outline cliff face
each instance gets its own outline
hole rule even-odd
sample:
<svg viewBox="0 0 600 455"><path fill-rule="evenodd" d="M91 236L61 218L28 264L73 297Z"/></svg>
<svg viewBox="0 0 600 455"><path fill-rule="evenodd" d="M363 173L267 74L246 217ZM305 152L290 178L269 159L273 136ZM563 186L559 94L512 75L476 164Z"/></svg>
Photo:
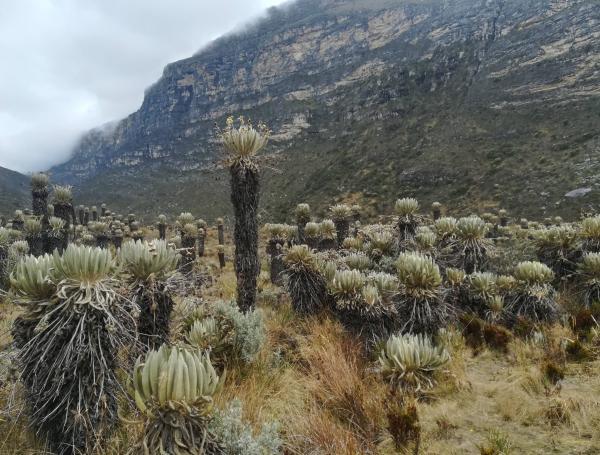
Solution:
<svg viewBox="0 0 600 455"><path fill-rule="evenodd" d="M271 9L268 16L242 34L221 38L196 55L167 66L160 80L147 90L141 109L112 127L92 131L83 138L68 162L51 170L56 180L77 185L79 200L94 204L104 199L118 209L151 213L189 209L211 216L222 214L228 203L227 178L219 167L218 149L213 132L215 121L223 125L226 115L243 115L267 122L275 134L267 152L273 155L265 167L263 206L267 215L282 214L302 199L319 206L330 204L335 196L378 203L384 209L399 195L416 195L424 204L436 199L456 208L506 206L518 213L537 215L560 213L571 214L600 200L600 5L594 0L300 0L285 9ZM574 199L564 194L581 187L592 190Z"/></svg>

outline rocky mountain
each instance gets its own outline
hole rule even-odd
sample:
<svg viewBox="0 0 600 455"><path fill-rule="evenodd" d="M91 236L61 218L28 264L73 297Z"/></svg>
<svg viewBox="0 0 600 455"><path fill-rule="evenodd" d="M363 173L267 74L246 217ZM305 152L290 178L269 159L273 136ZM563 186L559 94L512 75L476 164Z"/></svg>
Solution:
<svg viewBox="0 0 600 455"><path fill-rule="evenodd" d="M0 168L0 215L4 215L9 219L16 209L21 209L31 207L31 199L29 187L29 178L23 174L1 167Z"/></svg>
<svg viewBox="0 0 600 455"><path fill-rule="evenodd" d="M119 210L152 214L190 210L209 218L228 212L228 176L220 167L219 149L214 136L214 123L224 124L227 115L241 115L266 122L274 132L264 163L262 207L266 218L280 218L298 202L306 201L321 209L339 198L388 210L397 196L416 196L425 205L437 199L456 212L505 206L518 216L574 215L600 202L600 5L597 0L298 0L292 4L269 10L268 16L241 33L222 37L190 58L167 65L160 80L147 89L141 109L114 125L86 133L69 161L52 169L53 179L76 185L78 201L91 204L106 201Z"/></svg>

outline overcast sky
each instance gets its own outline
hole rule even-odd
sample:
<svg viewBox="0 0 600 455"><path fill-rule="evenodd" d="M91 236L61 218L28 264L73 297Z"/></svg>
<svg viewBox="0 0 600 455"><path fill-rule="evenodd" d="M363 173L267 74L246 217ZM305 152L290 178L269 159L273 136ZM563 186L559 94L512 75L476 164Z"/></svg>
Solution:
<svg viewBox="0 0 600 455"><path fill-rule="evenodd" d="M66 159L79 136L86 130L123 117L136 110L141 105L144 89L158 79L167 63L190 56L211 40L258 17L270 6L281 4L283 0L9 0L1 2L0 29L0 166L24 172L43 170Z"/></svg>

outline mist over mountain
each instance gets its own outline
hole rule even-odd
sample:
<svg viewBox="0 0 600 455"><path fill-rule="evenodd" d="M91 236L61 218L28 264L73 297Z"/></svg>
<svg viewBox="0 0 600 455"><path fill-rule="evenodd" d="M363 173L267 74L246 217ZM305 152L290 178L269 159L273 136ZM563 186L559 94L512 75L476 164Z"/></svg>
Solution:
<svg viewBox="0 0 600 455"><path fill-rule="evenodd" d="M67 160L81 135L90 129L107 122L120 119L139 107L146 87L152 84L160 75L163 67L170 62L189 56L225 31L245 27L265 12L266 8L284 0L222 0L217 2L190 0L132 0L72 1L23 0L16 2L4 2L0 19L0 51L4 57L0 79L0 166L23 172L39 171Z"/></svg>

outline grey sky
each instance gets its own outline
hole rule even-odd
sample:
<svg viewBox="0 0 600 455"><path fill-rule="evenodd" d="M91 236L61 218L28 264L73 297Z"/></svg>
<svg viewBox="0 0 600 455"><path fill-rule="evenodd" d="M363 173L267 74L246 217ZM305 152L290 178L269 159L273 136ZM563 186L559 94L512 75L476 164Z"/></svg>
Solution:
<svg viewBox="0 0 600 455"><path fill-rule="evenodd" d="M2 60L0 75L0 166L24 172L45 169L66 159L79 136L88 129L123 117L136 110L142 102L144 89L158 79L167 63L190 56L209 41L261 15L267 7L283 3L283 0L8 0L3 2L0 17L0 53Z"/></svg>

